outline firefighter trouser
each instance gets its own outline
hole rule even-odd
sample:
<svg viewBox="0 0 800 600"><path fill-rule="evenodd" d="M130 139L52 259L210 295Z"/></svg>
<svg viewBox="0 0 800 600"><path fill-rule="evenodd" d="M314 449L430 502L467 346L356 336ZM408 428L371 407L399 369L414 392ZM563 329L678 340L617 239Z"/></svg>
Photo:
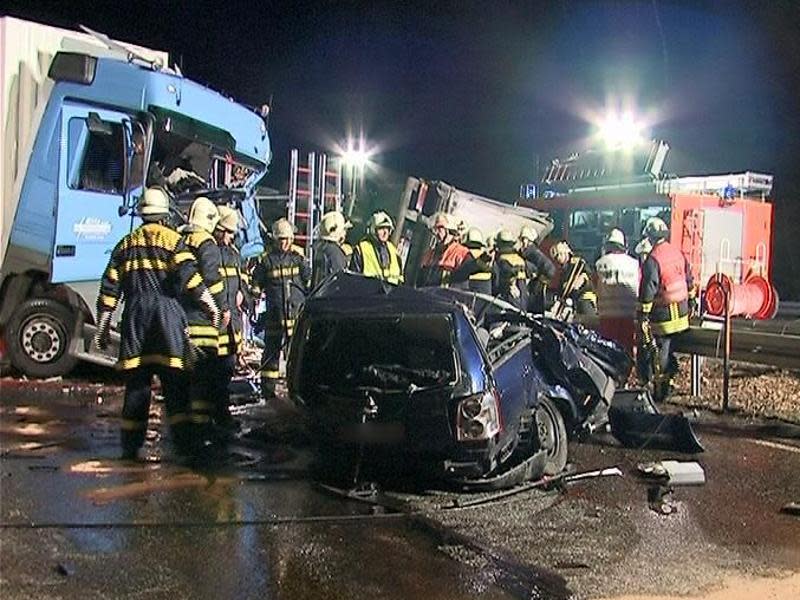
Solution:
<svg viewBox="0 0 800 600"><path fill-rule="evenodd" d="M232 419L229 408L230 404L230 383L234 374L236 357L234 354L217 357L215 363L216 374L213 380L213 397L214 401L213 405L212 420L215 425L222 427L229 427L232 423Z"/></svg>
<svg viewBox="0 0 800 600"><path fill-rule="evenodd" d="M188 451L192 441L192 425L189 412L187 389L188 383L185 373L179 370L160 366L145 366L128 371L122 412L121 433L121 442L124 453L133 453L144 445L151 401L151 384L153 375L158 375L161 382L167 417L173 442L179 451Z"/></svg>
<svg viewBox="0 0 800 600"><path fill-rule="evenodd" d="M210 435L211 427L211 416L214 410L215 404L216 381L218 372L217 363L219 359L216 348L208 348L202 347L198 350L189 388L190 400L191 418L200 437L206 438Z"/></svg>
<svg viewBox="0 0 800 600"><path fill-rule="evenodd" d="M277 381L280 377L279 368L281 351L287 346L293 330L294 321L290 318L284 318L282 314L278 314L267 320L265 326L264 348L261 375L261 383L262 395L264 399L274 398Z"/></svg>

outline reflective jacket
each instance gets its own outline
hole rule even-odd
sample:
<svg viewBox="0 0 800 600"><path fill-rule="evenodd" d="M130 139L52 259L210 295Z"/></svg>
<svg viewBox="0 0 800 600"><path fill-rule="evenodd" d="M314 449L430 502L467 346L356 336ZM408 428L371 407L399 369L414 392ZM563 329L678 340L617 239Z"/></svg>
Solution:
<svg viewBox="0 0 800 600"><path fill-rule="evenodd" d="M393 284L399 284L403 282L402 267L397 250L393 243L387 241L384 245L370 237L361 240L354 249L351 261L351 269L366 276L381 279Z"/></svg>
<svg viewBox="0 0 800 600"><path fill-rule="evenodd" d="M615 318L630 318L632 322L636 317L638 293L640 278L639 261L624 252L610 252L601 257L595 264L595 269L597 277L597 290L598 310L600 317Z"/></svg>
<svg viewBox="0 0 800 600"><path fill-rule="evenodd" d="M591 283L589 268L585 260L578 256L572 256L567 263L562 266L560 277L560 286L559 295L562 299L571 298L576 306L576 312L580 312L579 307L583 304L588 303L592 305L589 309L593 310L597 303L597 298ZM585 274L585 278L580 276Z"/></svg>
<svg viewBox="0 0 800 600"><path fill-rule="evenodd" d="M225 293L223 279L220 273L221 260L220 249L213 236L203 229L189 225L184 230L183 240L185 245L193 254L197 262L198 271L221 313L230 309ZM190 297L182 296L182 302L189 324L188 330L190 339L194 345L200 348L207 348L217 352L219 340L219 332L199 302Z"/></svg>
<svg viewBox="0 0 800 600"><path fill-rule="evenodd" d="M492 294L525 311L528 304L528 279L530 268L527 262L513 249L500 251L495 260L492 277Z"/></svg>
<svg viewBox="0 0 800 600"><path fill-rule="evenodd" d="M218 355L224 356L239 353L242 343L242 316L241 307L237 305L237 295L241 292L243 301L247 293L247 281L242 269L240 256L235 246L219 246L220 264L219 273L224 285L224 294L226 302L230 310L230 321L226 328L221 327L218 338Z"/></svg>
<svg viewBox="0 0 800 600"><path fill-rule="evenodd" d="M186 316L178 300L179 296L186 295L197 300L207 288L197 270L194 255L183 247L180 235L172 229L158 223L145 223L120 240L114 249L102 277L97 313L114 310L120 301L125 304L120 325L121 342L118 366L125 371L147 365L159 365L180 369L184 368Z"/></svg>
<svg viewBox="0 0 800 600"><path fill-rule="evenodd" d="M428 250L423 257L420 285L425 286L438 286L447 287L451 282L451 276L463 263L469 255L469 250L457 241L453 240L445 246L437 243L435 247Z"/></svg>
<svg viewBox="0 0 800 600"><path fill-rule="evenodd" d="M310 278L310 271L304 257L293 248L284 253L279 247L274 247L268 252L262 255L253 272L253 282L258 289L264 292L267 305L266 314L267 322L273 325L278 324L282 330L291 335L293 331L294 321L304 301L308 282Z"/></svg>
<svg viewBox="0 0 800 600"><path fill-rule="evenodd" d="M692 287L691 273L686 259L677 247L666 241L658 242L645 261L642 271L642 277L639 293L640 310L642 317L649 319L653 333L662 336L680 332L689 328L689 303Z"/></svg>
<svg viewBox="0 0 800 600"><path fill-rule="evenodd" d="M315 287L327 276L343 271L347 266L348 260L341 246L334 241L326 240L318 240L315 244L314 248L312 268L312 277L311 288Z"/></svg>

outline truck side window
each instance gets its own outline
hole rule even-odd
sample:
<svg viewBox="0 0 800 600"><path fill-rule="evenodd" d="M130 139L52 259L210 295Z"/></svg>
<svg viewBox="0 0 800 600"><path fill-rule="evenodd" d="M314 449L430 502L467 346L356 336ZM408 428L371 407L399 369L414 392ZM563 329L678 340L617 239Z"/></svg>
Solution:
<svg viewBox="0 0 800 600"><path fill-rule="evenodd" d="M122 193L124 172L123 164L124 156L123 129L120 123L108 122L111 134L90 132L85 118L72 118L69 123L68 158L68 184L71 189L120 194Z"/></svg>

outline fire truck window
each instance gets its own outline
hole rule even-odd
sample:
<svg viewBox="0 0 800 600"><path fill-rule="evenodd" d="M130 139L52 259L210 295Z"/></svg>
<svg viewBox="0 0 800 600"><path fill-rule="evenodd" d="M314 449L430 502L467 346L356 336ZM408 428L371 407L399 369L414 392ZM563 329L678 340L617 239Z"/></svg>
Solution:
<svg viewBox="0 0 800 600"><path fill-rule="evenodd" d="M590 259L596 258L599 254L604 238L611 229L616 226L616 212L611 210L575 210L570 217L568 239L571 247L579 254Z"/></svg>
<svg viewBox="0 0 800 600"><path fill-rule="evenodd" d="M74 118L70 120L68 131L68 155L67 160L69 178L68 182L71 189L111 193L122 193L124 172L123 165L123 132L121 123L107 122L111 134L90 132L85 118Z"/></svg>

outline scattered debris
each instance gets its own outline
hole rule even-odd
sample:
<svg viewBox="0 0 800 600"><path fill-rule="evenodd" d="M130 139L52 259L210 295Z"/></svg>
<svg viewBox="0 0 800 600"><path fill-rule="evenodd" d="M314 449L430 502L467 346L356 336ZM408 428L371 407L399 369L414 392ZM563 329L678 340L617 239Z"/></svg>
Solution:
<svg viewBox="0 0 800 600"><path fill-rule="evenodd" d="M649 487L647 491L648 504L651 510L663 515L670 515L677 511L677 506L672 497L673 489L667 486L658 485Z"/></svg>
<svg viewBox="0 0 800 600"><path fill-rule="evenodd" d="M66 577L70 577L74 575L76 571L75 567L73 564L65 562L60 562L56 565L55 569L58 574Z"/></svg>
<svg viewBox="0 0 800 600"><path fill-rule="evenodd" d="M694 461L686 461L664 460L665 461L639 464L637 468L644 477L657 479L661 480L663 484L670 486L678 486L701 485L705 484L705 474L701 465Z"/></svg>
<svg viewBox="0 0 800 600"><path fill-rule="evenodd" d="M796 516L800 516L800 502L789 502L780 509L782 513Z"/></svg>
<svg viewBox="0 0 800 600"><path fill-rule="evenodd" d="M29 465L28 468L31 471L45 471L54 472L59 470L59 467L56 465Z"/></svg>

